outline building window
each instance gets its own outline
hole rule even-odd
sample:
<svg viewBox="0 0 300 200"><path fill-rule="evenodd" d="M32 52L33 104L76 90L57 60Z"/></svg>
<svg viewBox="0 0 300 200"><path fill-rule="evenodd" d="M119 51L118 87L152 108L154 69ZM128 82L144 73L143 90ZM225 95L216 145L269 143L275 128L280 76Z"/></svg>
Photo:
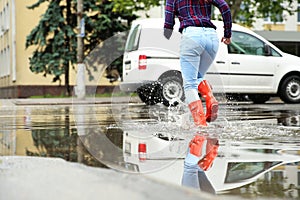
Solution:
<svg viewBox="0 0 300 200"><path fill-rule="evenodd" d="M2 27L4 23L3 14L2 10L0 13L0 35L2 35L3 34Z"/></svg>
<svg viewBox="0 0 300 200"><path fill-rule="evenodd" d="M3 50L1 50L0 57L0 77L4 76L3 75L4 65L5 67L4 59Z"/></svg>
<svg viewBox="0 0 300 200"><path fill-rule="evenodd" d="M7 58L6 63L5 74L7 77L10 73L10 54L11 56L10 51L9 45L6 50L6 60Z"/></svg>
<svg viewBox="0 0 300 200"><path fill-rule="evenodd" d="M10 26L10 14L9 5L8 2L0 12L0 24L1 22L0 29L0 35L4 34L5 32L9 30Z"/></svg>
<svg viewBox="0 0 300 200"><path fill-rule="evenodd" d="M0 56L0 77L4 77L9 75L10 73L10 65L11 63L10 58L11 56L9 44L9 37L2 37L5 35L6 35L8 36L8 32L10 28L10 7L8 1L5 1L8 3L3 3L0 10L0 49L1 47Z"/></svg>
<svg viewBox="0 0 300 200"><path fill-rule="evenodd" d="M300 172L298 170L298 186L300 186Z"/></svg>
<svg viewBox="0 0 300 200"><path fill-rule="evenodd" d="M276 17L276 23L282 23L283 21L283 17L281 15L277 14ZM274 23L275 21L271 19L270 15L269 17L264 18L264 22L267 23Z"/></svg>
<svg viewBox="0 0 300 200"><path fill-rule="evenodd" d="M299 22L300 24L300 2L298 0L298 7L297 18L297 22Z"/></svg>
<svg viewBox="0 0 300 200"><path fill-rule="evenodd" d="M283 171L271 171L271 179L272 179L276 180L282 183L283 179L284 181L284 176Z"/></svg>
<svg viewBox="0 0 300 200"><path fill-rule="evenodd" d="M11 48L7 47L2 50L1 49L0 58L0 77L3 77L9 75L10 71L10 49Z"/></svg>

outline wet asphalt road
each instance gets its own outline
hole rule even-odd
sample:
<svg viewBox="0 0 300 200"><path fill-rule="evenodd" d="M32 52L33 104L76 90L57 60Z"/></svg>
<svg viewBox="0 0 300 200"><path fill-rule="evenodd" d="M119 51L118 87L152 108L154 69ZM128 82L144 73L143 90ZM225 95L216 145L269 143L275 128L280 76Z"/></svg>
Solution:
<svg viewBox="0 0 300 200"><path fill-rule="evenodd" d="M168 108L162 105L148 106L134 100L113 101L109 99L95 101L81 102L52 100L49 104L45 101L41 103L26 101L2 102L0 112L0 124L2 131L0 135L1 144L0 155L10 155L59 157L69 161L82 163L93 166L114 168L118 170L131 167L134 171L134 165L130 166L126 164L124 156L124 133L139 132L139 136L149 135L160 132L187 139L197 132L203 131L216 137L221 141L228 141L248 144L278 144L283 147L287 146L293 150L294 154L299 156L300 146L300 104L284 104L277 99L270 101L265 104L253 104L249 102L224 102L220 104L219 117L215 122L209 124L208 128L204 130L194 129L190 123L191 119L186 109L186 105ZM253 193L248 191L249 186L231 190L231 194L243 197ZM261 197L271 198L270 189L266 189ZM299 166L299 162L293 162L292 166ZM282 190L286 191L287 186L283 184ZM300 183L294 181L295 185L300 185Z"/></svg>

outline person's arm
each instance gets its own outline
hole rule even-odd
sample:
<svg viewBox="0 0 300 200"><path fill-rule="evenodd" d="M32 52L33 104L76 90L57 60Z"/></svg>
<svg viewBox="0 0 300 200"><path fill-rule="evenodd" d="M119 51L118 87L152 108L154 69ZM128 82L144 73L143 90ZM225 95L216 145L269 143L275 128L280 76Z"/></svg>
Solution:
<svg viewBox="0 0 300 200"><path fill-rule="evenodd" d="M165 29L169 29L173 30L173 27L175 23L175 0L166 0L165 13L165 18L164 27Z"/></svg>
<svg viewBox="0 0 300 200"><path fill-rule="evenodd" d="M231 33L232 23L231 12L228 4L223 0L213 0L213 4L220 10L223 20L224 24L224 36L221 41L225 43L226 44L230 44Z"/></svg>

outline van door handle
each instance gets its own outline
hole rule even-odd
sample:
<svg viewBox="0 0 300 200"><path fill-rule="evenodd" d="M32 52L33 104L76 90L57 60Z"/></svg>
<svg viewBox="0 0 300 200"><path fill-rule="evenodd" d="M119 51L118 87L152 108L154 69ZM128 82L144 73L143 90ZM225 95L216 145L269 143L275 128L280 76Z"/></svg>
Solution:
<svg viewBox="0 0 300 200"><path fill-rule="evenodd" d="M240 63L238 62L231 62L231 64L236 65L240 65Z"/></svg>
<svg viewBox="0 0 300 200"><path fill-rule="evenodd" d="M217 64L225 64L225 62L223 61L216 61Z"/></svg>

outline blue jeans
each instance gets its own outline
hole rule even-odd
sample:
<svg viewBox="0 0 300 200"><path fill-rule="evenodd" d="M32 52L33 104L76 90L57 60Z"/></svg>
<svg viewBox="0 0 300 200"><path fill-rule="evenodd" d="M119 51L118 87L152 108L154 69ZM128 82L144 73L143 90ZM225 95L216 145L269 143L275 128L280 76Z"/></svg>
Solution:
<svg viewBox="0 0 300 200"><path fill-rule="evenodd" d="M187 102L188 104L194 101L199 100L198 91L198 87L199 83L203 80L203 78L210 66L213 62L216 56L219 46L219 39L216 30L212 28L198 27L188 27L183 30L180 45L180 59L181 69L183 80L183 84Z"/></svg>
<svg viewBox="0 0 300 200"><path fill-rule="evenodd" d="M209 180L206 175L204 171L200 168L198 164L199 158L189 153L189 149L188 152L188 153L185 159L184 164L184 170L182 180L182 185L185 186L197 189L201 189L200 190L208 193L215 194L215 192L214 188Z"/></svg>

